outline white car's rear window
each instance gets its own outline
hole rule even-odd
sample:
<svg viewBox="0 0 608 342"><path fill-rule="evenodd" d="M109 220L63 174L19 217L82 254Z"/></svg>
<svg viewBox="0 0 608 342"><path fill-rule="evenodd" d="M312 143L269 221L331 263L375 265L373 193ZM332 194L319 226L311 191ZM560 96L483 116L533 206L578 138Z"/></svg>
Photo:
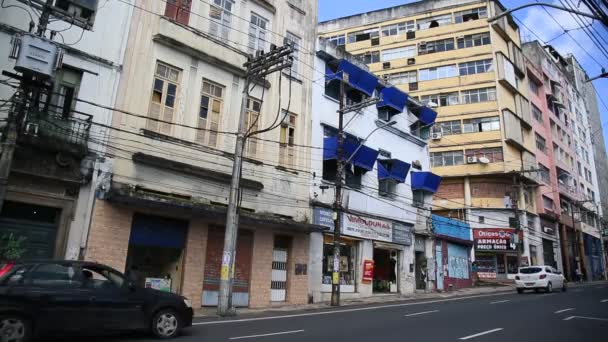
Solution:
<svg viewBox="0 0 608 342"><path fill-rule="evenodd" d="M542 268L538 267L528 267L526 268L520 268L519 273L524 274L531 274L540 273L542 270Z"/></svg>

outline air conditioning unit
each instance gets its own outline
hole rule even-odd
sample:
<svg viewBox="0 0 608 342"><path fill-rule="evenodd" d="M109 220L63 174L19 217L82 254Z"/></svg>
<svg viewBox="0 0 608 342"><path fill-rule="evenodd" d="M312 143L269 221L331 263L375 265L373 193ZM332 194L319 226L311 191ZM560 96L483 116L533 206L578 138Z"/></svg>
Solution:
<svg viewBox="0 0 608 342"><path fill-rule="evenodd" d="M407 40L414 39L415 39L416 36L415 31L408 31L406 34L406 38Z"/></svg>
<svg viewBox="0 0 608 342"><path fill-rule="evenodd" d="M435 132L431 134L431 139L434 140L440 140L442 137L442 132Z"/></svg>
<svg viewBox="0 0 608 342"><path fill-rule="evenodd" d="M382 77L383 81L387 83L389 83L390 79L390 74L383 74Z"/></svg>
<svg viewBox="0 0 608 342"><path fill-rule="evenodd" d="M408 58L407 61L407 65L414 65L416 62L415 58Z"/></svg>
<svg viewBox="0 0 608 342"><path fill-rule="evenodd" d="M384 62L383 65L383 69L390 69L391 67L391 63L389 62Z"/></svg>
<svg viewBox="0 0 608 342"><path fill-rule="evenodd" d="M380 45L380 39L379 37L377 38L372 38L371 41L371 46L376 46Z"/></svg>
<svg viewBox="0 0 608 342"><path fill-rule="evenodd" d="M476 156L468 156L467 159L467 163L470 164L474 164L478 162L478 160Z"/></svg>
<svg viewBox="0 0 608 342"><path fill-rule="evenodd" d="M412 82L410 83L409 84L409 89L410 91L414 91L418 90L418 82Z"/></svg>

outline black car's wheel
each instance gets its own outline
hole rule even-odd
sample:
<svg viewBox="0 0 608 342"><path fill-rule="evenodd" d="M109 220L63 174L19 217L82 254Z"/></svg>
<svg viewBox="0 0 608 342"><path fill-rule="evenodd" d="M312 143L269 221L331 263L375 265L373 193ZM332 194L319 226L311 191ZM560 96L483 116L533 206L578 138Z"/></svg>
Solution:
<svg viewBox="0 0 608 342"><path fill-rule="evenodd" d="M173 309L162 309L156 313L153 317L151 324L152 333L158 338L163 339L167 339L176 337L179 333L182 327L181 319L177 312Z"/></svg>
<svg viewBox="0 0 608 342"><path fill-rule="evenodd" d="M5 342L26 342L30 340L31 334L31 325L28 320L25 319L20 316L8 314L9 315L0 315L0 341Z"/></svg>
<svg viewBox="0 0 608 342"><path fill-rule="evenodd" d="M517 293L519 294L523 294L524 293L524 289L522 288L517 288Z"/></svg>

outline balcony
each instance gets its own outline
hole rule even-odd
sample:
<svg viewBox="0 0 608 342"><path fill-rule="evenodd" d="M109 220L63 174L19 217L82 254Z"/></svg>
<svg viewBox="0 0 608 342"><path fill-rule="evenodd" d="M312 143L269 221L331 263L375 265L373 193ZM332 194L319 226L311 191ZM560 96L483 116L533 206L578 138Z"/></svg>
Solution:
<svg viewBox="0 0 608 342"><path fill-rule="evenodd" d="M33 145L42 149L54 152L62 152L67 153L79 158L84 157L88 152L88 146L89 134L92 123L92 116L87 114L75 113L71 113L67 117L60 113L30 112L23 125L23 132L18 139L20 143Z"/></svg>
<svg viewBox="0 0 608 342"><path fill-rule="evenodd" d="M576 199L576 190L573 186L569 185L559 182L558 184L558 188L560 193L573 199Z"/></svg>

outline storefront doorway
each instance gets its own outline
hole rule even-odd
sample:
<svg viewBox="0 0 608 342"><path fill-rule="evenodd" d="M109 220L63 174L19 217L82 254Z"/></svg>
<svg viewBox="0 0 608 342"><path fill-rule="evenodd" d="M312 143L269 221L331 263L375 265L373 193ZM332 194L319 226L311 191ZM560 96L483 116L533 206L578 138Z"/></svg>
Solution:
<svg viewBox="0 0 608 342"><path fill-rule="evenodd" d="M397 277L399 254L397 250L386 248L374 248L373 252L374 266L373 289L373 293L397 293L398 291Z"/></svg>
<svg viewBox="0 0 608 342"><path fill-rule="evenodd" d="M129 279L138 285L169 292L179 293L181 284L183 259L183 253L188 227L188 222L169 218L139 214L134 214L128 248L126 272Z"/></svg>
<svg viewBox="0 0 608 342"><path fill-rule="evenodd" d="M415 270L416 290L426 290L427 286L426 287L427 281L427 260L425 254L425 252L421 251L415 251Z"/></svg>

